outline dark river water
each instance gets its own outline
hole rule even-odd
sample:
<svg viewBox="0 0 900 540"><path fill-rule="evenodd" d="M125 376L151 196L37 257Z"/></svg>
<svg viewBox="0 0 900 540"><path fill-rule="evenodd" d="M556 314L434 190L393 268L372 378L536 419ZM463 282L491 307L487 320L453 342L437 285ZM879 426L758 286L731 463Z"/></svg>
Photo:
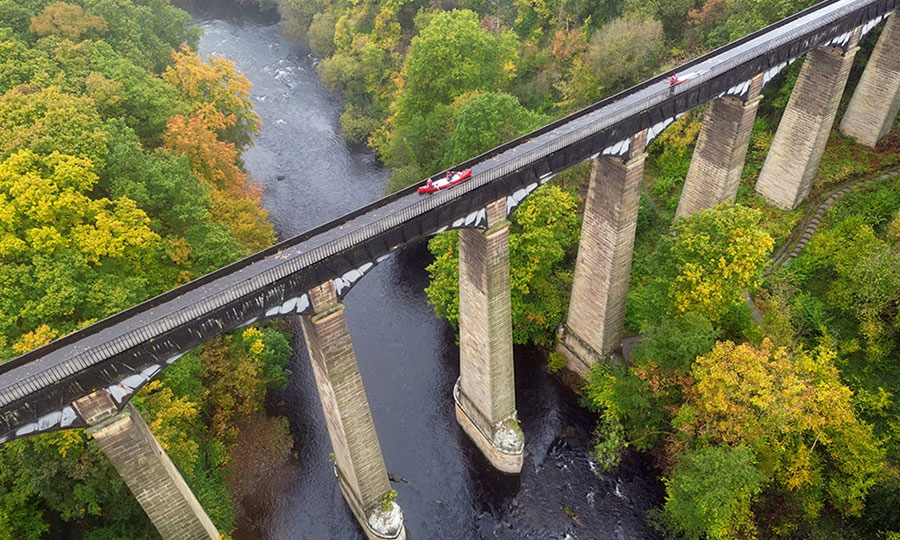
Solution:
<svg viewBox="0 0 900 540"><path fill-rule="evenodd" d="M534 351L517 348L515 358L518 413L527 442L523 474L509 477L493 470L456 423L451 389L460 372L455 333L434 315L426 300L428 250L421 245L404 249L373 269L345 298L345 311L383 454L404 513L409 539L642 539L658 537L646 523L645 511L661 502L661 490L646 460L631 454L619 469L604 474L588 456L594 418L578 406L576 396L547 373L545 365ZM199 52L227 56L253 82L252 98L264 124L254 146L243 154L247 168L265 189L264 202L280 238L288 238L379 198L389 174L366 148L348 145L339 135L340 99L323 88L315 76L315 61L304 46L286 42L274 17L228 7L226 1L196 1L187 7L204 31ZM236 539L361 539L365 538L343 500L329 461L330 445L307 354L298 328L290 383L277 410L288 417L295 442L296 461L283 472L291 479L253 503L254 514L241 520Z"/></svg>

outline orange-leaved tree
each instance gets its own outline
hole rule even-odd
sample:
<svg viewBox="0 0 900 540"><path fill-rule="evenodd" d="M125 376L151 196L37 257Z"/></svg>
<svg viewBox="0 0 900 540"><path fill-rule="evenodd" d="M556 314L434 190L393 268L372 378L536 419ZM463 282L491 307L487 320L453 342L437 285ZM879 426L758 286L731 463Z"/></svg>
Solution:
<svg viewBox="0 0 900 540"><path fill-rule="evenodd" d="M183 46L181 50L173 52L173 65L167 68L163 75L163 79L179 89L192 105L194 111L211 108L223 114L223 120L213 126L221 140L234 144L238 149L252 144L252 135L258 132L260 127L260 119L254 111L249 91L252 85L245 76L237 71L234 63L226 58L207 55L207 62L203 62L199 55L191 51L188 46Z"/></svg>
<svg viewBox="0 0 900 540"><path fill-rule="evenodd" d="M267 218L267 212L259 204L261 200L261 190L239 166L239 153L234 144L217 138L216 129L228 123L227 116L207 106L186 117L177 115L170 119L164 141L166 148L189 159L193 171L211 190L212 203L211 212L212 219L228 227L232 234L246 250L257 251L274 244L274 232Z"/></svg>
<svg viewBox="0 0 900 540"><path fill-rule="evenodd" d="M168 122L164 143L169 150L188 158L195 174L210 187L213 201L212 219L226 226L247 251L258 251L273 244L275 240L273 229L267 218L267 212L260 207L261 191L254 181L243 171L240 159L240 149L252 143L252 135L259 131L260 121L252 107L249 91L251 84L245 76L237 72L233 62L224 58L207 56L208 64L186 46L173 53L173 65L164 72L163 78L179 89L192 108L190 115L175 115Z"/></svg>

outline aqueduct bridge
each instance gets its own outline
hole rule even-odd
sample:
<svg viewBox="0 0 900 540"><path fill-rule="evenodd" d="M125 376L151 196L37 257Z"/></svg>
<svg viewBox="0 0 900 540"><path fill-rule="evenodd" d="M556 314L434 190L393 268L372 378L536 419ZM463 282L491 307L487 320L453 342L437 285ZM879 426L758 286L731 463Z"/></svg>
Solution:
<svg viewBox="0 0 900 540"><path fill-rule="evenodd" d="M762 88L793 60L806 58L755 188L771 205L795 209L809 192L861 37L886 20L879 40L841 122L840 130L873 147L891 128L900 108L900 23L895 13L900 0L829 0L676 68L680 84L670 85L668 72L454 167L473 169L471 180L425 197L410 187L0 365L0 443L52 430L86 427L113 462L165 539L218 538L214 527L129 401L135 392L190 349L219 334L270 317L300 316L335 456L335 472L345 499L369 538L405 538L401 508L387 496L391 489L340 301L365 273L399 247L448 229L460 229L460 377L454 389L457 421L496 468L513 474L521 470L524 440L516 418L510 313L507 218L532 191L558 173L587 159L593 162L568 317L560 346L573 370L582 373L617 347L621 337L646 146L679 116L700 105L708 104L677 212L680 217L734 198Z"/></svg>

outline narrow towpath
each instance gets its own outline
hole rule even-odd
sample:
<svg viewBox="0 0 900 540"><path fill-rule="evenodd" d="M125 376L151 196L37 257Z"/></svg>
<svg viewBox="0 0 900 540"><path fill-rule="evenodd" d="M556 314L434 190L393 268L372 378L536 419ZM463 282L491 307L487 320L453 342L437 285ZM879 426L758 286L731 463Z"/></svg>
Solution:
<svg viewBox="0 0 900 540"><path fill-rule="evenodd" d="M805 247L820 223L826 211L841 197L847 193L862 186L900 174L900 169L884 173L879 176L858 181L848 184L838 186L820 196L821 203L817 205L810 205L803 219L793 230L789 238L774 254L770 265L764 272L764 277L770 275L774 272L787 266L789 262L799 255L800 251Z"/></svg>

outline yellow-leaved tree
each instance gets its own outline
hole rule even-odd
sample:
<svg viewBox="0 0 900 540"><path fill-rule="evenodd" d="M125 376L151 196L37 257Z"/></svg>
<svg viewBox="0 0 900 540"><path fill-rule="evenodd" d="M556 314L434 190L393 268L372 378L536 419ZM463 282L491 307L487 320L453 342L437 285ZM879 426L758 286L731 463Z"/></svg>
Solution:
<svg viewBox="0 0 900 540"><path fill-rule="evenodd" d="M671 248L671 254L676 273L669 289L674 314L681 315L688 313L699 314L714 322L720 319L732 306L743 302L742 292L757 287L773 245L773 239L758 227L761 212L751 208L724 202L715 208L695 213L688 218L674 222L675 238Z"/></svg>
<svg viewBox="0 0 900 540"><path fill-rule="evenodd" d="M0 335L10 345L19 353L141 301L148 292L149 285L142 271L158 254L156 245L160 237L149 228L149 219L131 200L123 197L112 200L104 198L92 199L89 195L98 180L89 160L53 152L47 156L40 156L27 149L13 154L0 164L0 258L0 280L6 292L0 299ZM5 350L0 357L12 357L12 351Z"/></svg>
<svg viewBox="0 0 900 540"><path fill-rule="evenodd" d="M81 6L64 2L55 2L46 7L42 12L32 18L29 30L40 37L55 35L75 41L79 40L82 36L97 36L105 34L109 28L103 16L95 15L89 10L84 10Z"/></svg>
<svg viewBox="0 0 900 540"><path fill-rule="evenodd" d="M672 421L677 431L670 449L676 456L686 450L719 446L729 448L746 447L752 451L756 468L763 478L763 504L770 524L780 522L781 526L817 517L826 505L846 516L860 515L866 496L883 466L884 452L869 425L860 420L852 404L852 392L842 381L834 364L835 352L825 344L810 351L777 347L766 339L758 346L747 343L738 345L728 341L718 343L711 352L698 358L691 369L696 383L687 393L685 402Z"/></svg>

